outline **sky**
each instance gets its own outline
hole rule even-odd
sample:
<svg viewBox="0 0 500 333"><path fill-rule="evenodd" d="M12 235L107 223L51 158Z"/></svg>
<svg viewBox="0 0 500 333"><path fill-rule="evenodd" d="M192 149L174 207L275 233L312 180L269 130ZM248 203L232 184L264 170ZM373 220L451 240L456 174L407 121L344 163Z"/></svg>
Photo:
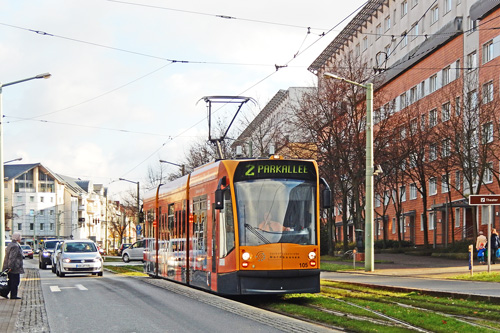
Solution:
<svg viewBox="0 0 500 333"><path fill-rule="evenodd" d="M56 173L108 186L111 197L119 198L123 192L136 188L135 184L117 180L122 177L134 182L146 183L148 170L163 167L166 172L175 172L177 167L158 163L159 159L181 164L192 142L208 139L207 109L203 96L249 96L257 102L244 105L235 121L234 130L245 118L252 119L280 89L315 85L316 77L306 70L349 21L354 13L366 1L314 0L233 1L105 0L0 0L0 82L6 84L48 72L53 76L46 80L32 80L2 88L3 136L4 162L22 157L21 163L41 163ZM233 105L213 105L214 118L227 123L236 110Z"/></svg>

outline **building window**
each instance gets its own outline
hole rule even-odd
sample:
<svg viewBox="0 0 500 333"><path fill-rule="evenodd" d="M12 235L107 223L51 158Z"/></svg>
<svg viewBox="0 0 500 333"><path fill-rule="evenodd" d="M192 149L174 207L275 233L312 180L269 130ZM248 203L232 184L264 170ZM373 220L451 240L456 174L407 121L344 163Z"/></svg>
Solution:
<svg viewBox="0 0 500 333"><path fill-rule="evenodd" d="M441 184L442 189L442 193L446 193L449 192L449 178L447 174L446 175L442 175Z"/></svg>
<svg viewBox="0 0 500 333"><path fill-rule="evenodd" d="M408 35L406 31L404 33L403 31L401 43L401 48L404 48L408 43Z"/></svg>
<svg viewBox="0 0 500 333"><path fill-rule="evenodd" d="M30 231L33 231L34 229L34 223L30 223Z"/></svg>
<svg viewBox="0 0 500 333"><path fill-rule="evenodd" d="M425 81L422 81L420 84L420 96L421 98L425 97Z"/></svg>
<svg viewBox="0 0 500 333"><path fill-rule="evenodd" d="M436 74L430 77L430 91L431 93L437 90L437 74Z"/></svg>
<svg viewBox="0 0 500 333"><path fill-rule="evenodd" d="M455 98L455 114L456 116L460 116L461 112L461 99L459 96Z"/></svg>
<svg viewBox="0 0 500 333"><path fill-rule="evenodd" d="M40 196L40 202L43 203L44 201L44 197L42 196Z"/></svg>
<svg viewBox="0 0 500 333"><path fill-rule="evenodd" d="M481 207L481 225L486 225L488 224L489 210L489 206L483 205Z"/></svg>
<svg viewBox="0 0 500 333"><path fill-rule="evenodd" d="M358 57L360 56L360 44L358 44L360 43L356 44L355 49L355 56Z"/></svg>
<svg viewBox="0 0 500 333"><path fill-rule="evenodd" d="M493 81L489 81L483 85L483 104L485 104L490 102L493 100L494 90Z"/></svg>
<svg viewBox="0 0 500 333"><path fill-rule="evenodd" d="M417 38L419 34L419 23L417 20L417 22L413 24L410 30L411 31L412 39L413 40Z"/></svg>
<svg viewBox="0 0 500 333"><path fill-rule="evenodd" d="M488 184L493 182L493 162L489 162L486 167L485 170L483 178L483 183Z"/></svg>
<svg viewBox="0 0 500 333"><path fill-rule="evenodd" d="M448 121L449 120L451 115L450 108L450 104L449 102L442 104L442 122Z"/></svg>
<svg viewBox="0 0 500 333"><path fill-rule="evenodd" d="M460 208L455 208L455 227L458 228L460 227Z"/></svg>
<svg viewBox="0 0 500 333"><path fill-rule="evenodd" d="M418 6L418 0L411 0L411 6L412 8L416 6L417 4Z"/></svg>
<svg viewBox="0 0 500 333"><path fill-rule="evenodd" d="M417 199L417 188L415 183L411 183L413 184L410 184L410 198L408 199L413 200Z"/></svg>
<svg viewBox="0 0 500 333"><path fill-rule="evenodd" d="M449 157L451 152L451 140L447 138L447 139L442 140L442 157Z"/></svg>
<svg viewBox="0 0 500 333"><path fill-rule="evenodd" d="M434 109L429 112L429 127L433 127L437 125L437 120L438 122L437 115L437 111L438 110Z"/></svg>
<svg viewBox="0 0 500 333"><path fill-rule="evenodd" d="M434 230L435 226L435 213L429 213L429 221L428 221L429 223L428 228L429 226L429 230Z"/></svg>
<svg viewBox="0 0 500 333"><path fill-rule="evenodd" d="M427 125L427 116L428 115L424 114L422 115L421 116L421 120L420 122L421 130L425 130Z"/></svg>
<svg viewBox="0 0 500 333"><path fill-rule="evenodd" d="M400 109L402 109L406 108L408 104L407 100L407 96L406 93L404 93L400 95Z"/></svg>
<svg viewBox="0 0 500 333"><path fill-rule="evenodd" d="M384 27L385 31L388 31L391 27L391 20L389 14L384 20Z"/></svg>
<svg viewBox="0 0 500 333"><path fill-rule="evenodd" d="M431 24L433 24L437 22L439 18L439 11L438 6L436 6L431 9Z"/></svg>
<svg viewBox="0 0 500 333"><path fill-rule="evenodd" d="M44 229L44 223L40 223L40 231L43 231Z"/></svg>
<svg viewBox="0 0 500 333"><path fill-rule="evenodd" d="M415 103L417 101L418 97L418 90L416 85L415 87L411 88L410 91L410 104Z"/></svg>
<svg viewBox="0 0 500 333"><path fill-rule="evenodd" d="M396 218L392 218L392 226L391 230L392 228L392 233L395 234L396 232Z"/></svg>
<svg viewBox="0 0 500 333"><path fill-rule="evenodd" d="M459 78L460 76L460 59L458 59L455 63L455 78Z"/></svg>
<svg viewBox="0 0 500 333"><path fill-rule="evenodd" d="M400 194L401 202L405 202L406 200L406 188L405 186L401 186L400 189Z"/></svg>
<svg viewBox="0 0 500 333"><path fill-rule="evenodd" d="M477 30L477 22L476 20L472 20L469 16L468 18L469 25L468 30L468 32L471 33Z"/></svg>
<svg viewBox="0 0 500 333"><path fill-rule="evenodd" d="M452 7L452 0L445 0L444 3L444 8L445 6L444 10L445 14L451 11Z"/></svg>
<svg viewBox="0 0 500 333"><path fill-rule="evenodd" d="M475 50L467 55L467 62L466 66L469 71L476 69L477 65L477 54Z"/></svg>
<svg viewBox="0 0 500 333"><path fill-rule="evenodd" d="M434 177L433 177L429 179L429 194L432 195L436 195L437 193L437 179Z"/></svg>
<svg viewBox="0 0 500 333"><path fill-rule="evenodd" d="M493 123L491 122L489 122L483 125L482 139L483 144L489 143L493 142Z"/></svg>
<svg viewBox="0 0 500 333"><path fill-rule="evenodd" d="M376 27L376 39L379 39L381 37L382 33L382 29L381 24L378 24Z"/></svg>
<svg viewBox="0 0 500 333"><path fill-rule="evenodd" d="M483 52L482 56L483 64L488 62L492 60L494 57L494 49L493 42L491 39L490 41L484 44L483 45Z"/></svg>
<svg viewBox="0 0 500 333"><path fill-rule="evenodd" d="M381 205L381 199L379 194L376 194L375 197L375 207L380 207Z"/></svg>
<svg viewBox="0 0 500 333"><path fill-rule="evenodd" d="M455 174L455 186L457 190L460 190L461 188L461 175L460 171L456 171Z"/></svg>
<svg viewBox="0 0 500 333"><path fill-rule="evenodd" d="M363 51L367 50L368 46L368 39L366 35L363 39L362 43Z"/></svg>
<svg viewBox="0 0 500 333"><path fill-rule="evenodd" d="M429 160L431 161L435 161L437 158L437 145L435 144L431 144L429 147Z"/></svg>
<svg viewBox="0 0 500 333"><path fill-rule="evenodd" d="M450 83L450 75L451 69L449 65L442 70L442 86L444 86Z"/></svg>
<svg viewBox="0 0 500 333"><path fill-rule="evenodd" d="M390 202L390 196L389 191L385 191L384 194L384 206L387 206Z"/></svg>
<svg viewBox="0 0 500 333"><path fill-rule="evenodd" d="M408 12L408 4L407 0L404 0L401 4L401 17L404 17Z"/></svg>

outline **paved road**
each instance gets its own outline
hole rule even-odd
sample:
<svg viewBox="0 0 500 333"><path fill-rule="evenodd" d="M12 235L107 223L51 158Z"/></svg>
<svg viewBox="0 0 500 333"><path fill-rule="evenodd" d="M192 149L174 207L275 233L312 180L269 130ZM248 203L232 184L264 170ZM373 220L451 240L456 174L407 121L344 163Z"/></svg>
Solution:
<svg viewBox="0 0 500 333"><path fill-rule="evenodd" d="M321 276L324 279L399 288L424 290L440 294L458 294L465 297L489 298L496 302L500 302L500 284L496 283L461 281L445 279L451 276L469 273L468 261L464 261L430 257L413 256L402 254L375 254L375 260L382 263L375 263L375 272L353 271L339 273L323 272ZM21 289L22 300L10 300L0 299L0 332L49 332L48 321L36 261L33 260L32 268L28 269L22 280ZM185 287L178 286L192 298L198 299L203 296L208 300L214 298L211 302L215 302L216 296ZM145 278L150 283L159 283L161 288L177 287L176 285L163 280ZM474 272L486 271L488 267L475 265ZM500 265L491 265L491 271L500 273ZM31 260L27 260L25 267L30 265ZM123 265L119 261L112 265ZM140 261L132 263L141 265ZM280 320L278 325L282 325Z"/></svg>

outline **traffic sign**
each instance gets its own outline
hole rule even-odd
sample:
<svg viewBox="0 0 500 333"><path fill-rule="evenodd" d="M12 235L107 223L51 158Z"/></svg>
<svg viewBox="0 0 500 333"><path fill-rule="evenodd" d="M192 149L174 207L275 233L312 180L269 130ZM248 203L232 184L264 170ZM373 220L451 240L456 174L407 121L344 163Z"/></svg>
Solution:
<svg viewBox="0 0 500 333"><path fill-rule="evenodd" d="M500 205L500 195L470 195L469 198L469 204L472 205Z"/></svg>

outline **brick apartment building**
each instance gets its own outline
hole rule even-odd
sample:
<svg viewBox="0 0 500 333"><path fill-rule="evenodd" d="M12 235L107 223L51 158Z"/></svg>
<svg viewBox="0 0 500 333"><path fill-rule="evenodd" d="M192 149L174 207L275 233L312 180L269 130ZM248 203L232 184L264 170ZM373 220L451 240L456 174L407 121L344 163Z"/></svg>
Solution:
<svg viewBox="0 0 500 333"><path fill-rule="evenodd" d="M389 185L384 177L379 178L375 191L375 239L402 239L418 245L426 244L440 246L467 238L473 238L478 230L486 231L489 218L488 206L479 206L477 210L468 205L468 195L500 193L499 181L500 165L498 153L500 112L500 43L500 1L444 0L371 0L366 5L310 66L309 70L317 74L320 88L324 72L331 72L342 59L353 56L372 70L371 80L375 82L374 105L375 132L378 122L390 115L393 132L397 138L393 143L409 149L417 141L415 131L425 129L428 137L424 148L410 152L404 160L395 162L407 175L401 183ZM425 168L424 185L421 178L408 176L418 163ZM342 240L341 212L336 211L337 236ZM492 213L493 228L500 225L499 210L497 206ZM355 224L351 220L346 234L353 241ZM385 164L391 168L390 161L383 161L381 156L375 155L375 164Z"/></svg>

